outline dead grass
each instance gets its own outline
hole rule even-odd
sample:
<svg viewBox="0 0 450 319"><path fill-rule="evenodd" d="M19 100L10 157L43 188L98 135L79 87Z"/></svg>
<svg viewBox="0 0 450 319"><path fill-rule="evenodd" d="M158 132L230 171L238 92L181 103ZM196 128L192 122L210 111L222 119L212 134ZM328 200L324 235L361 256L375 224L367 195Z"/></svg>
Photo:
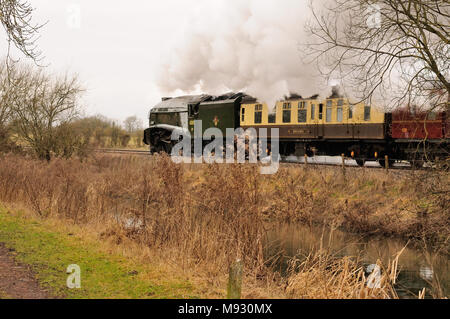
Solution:
<svg viewBox="0 0 450 319"><path fill-rule="evenodd" d="M364 280L360 275L357 261L321 255L312 256L287 279L272 270L265 259L263 245L266 238L265 220L301 221L308 224L319 223L343 227L351 231L372 232L409 237L426 238L446 247L449 238L448 193L430 194L440 187L448 185L448 174L433 179L434 186L430 189L425 178L418 178L413 186L408 176L400 178L394 173L387 175L381 171L348 170L344 178L339 169L303 167L282 167L276 176L261 176L257 167L250 165L175 165L167 156L156 156L152 158L98 155L85 161L56 159L49 163L13 155L0 157L0 202L23 205L43 218L67 222L81 226L93 236L128 254L137 254L160 262L170 268L182 273L205 288L210 296L225 296L224 289L229 265L238 258L243 260L246 273L243 296L251 298L278 297L338 298L393 297L390 280L384 283L385 291L374 295L363 290ZM324 281L330 283L324 291Z"/></svg>
<svg viewBox="0 0 450 319"><path fill-rule="evenodd" d="M337 257L327 249L323 249L322 244L320 249L312 252L305 258L300 260L295 258L289 262L289 274L286 290L287 295L292 298L311 299L321 296L321 298L330 299L384 299L399 298L394 288L397 277L397 267L399 258L405 248L398 252L391 262L385 268L379 259L376 264L380 272L374 271L370 274L366 273L364 268L358 258L353 256Z"/></svg>

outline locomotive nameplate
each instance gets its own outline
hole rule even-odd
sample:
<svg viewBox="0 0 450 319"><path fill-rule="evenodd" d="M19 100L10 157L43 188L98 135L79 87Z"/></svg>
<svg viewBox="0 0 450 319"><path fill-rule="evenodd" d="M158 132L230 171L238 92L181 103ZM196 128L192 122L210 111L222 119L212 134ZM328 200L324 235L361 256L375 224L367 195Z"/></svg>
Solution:
<svg viewBox="0 0 450 319"><path fill-rule="evenodd" d="M290 129L289 131L288 129L288 134L294 135L295 134L309 134L310 132L309 130L295 129Z"/></svg>

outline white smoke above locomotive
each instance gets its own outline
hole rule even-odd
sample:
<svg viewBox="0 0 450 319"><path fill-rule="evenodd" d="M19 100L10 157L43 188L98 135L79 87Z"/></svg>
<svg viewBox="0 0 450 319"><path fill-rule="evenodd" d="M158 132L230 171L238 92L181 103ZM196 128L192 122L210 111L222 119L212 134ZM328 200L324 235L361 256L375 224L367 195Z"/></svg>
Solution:
<svg viewBox="0 0 450 319"><path fill-rule="evenodd" d="M308 41L304 25L310 17L308 0L240 0L236 1L216 0L203 0L196 8L183 27L183 33L179 38L184 40L177 43L175 48L165 57L157 81L161 91L167 94L207 92L213 94L219 94L225 91L243 91L256 97L261 101L266 101L270 108L274 106L276 100L292 92L298 93L305 97L321 92L328 94L330 90L329 84L319 77L315 64L306 62L301 52L302 44Z"/></svg>

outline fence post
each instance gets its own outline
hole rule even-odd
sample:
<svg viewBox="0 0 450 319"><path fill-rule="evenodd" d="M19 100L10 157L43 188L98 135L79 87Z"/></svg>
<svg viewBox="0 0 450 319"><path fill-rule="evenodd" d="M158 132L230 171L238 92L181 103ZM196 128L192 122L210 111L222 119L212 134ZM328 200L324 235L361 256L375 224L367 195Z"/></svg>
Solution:
<svg viewBox="0 0 450 319"><path fill-rule="evenodd" d="M386 173L388 173L389 168L389 164L388 155L385 155L385 165Z"/></svg>
<svg viewBox="0 0 450 319"><path fill-rule="evenodd" d="M341 155L342 161L342 169L344 177L345 177L345 154L342 153Z"/></svg>
<svg viewBox="0 0 450 319"><path fill-rule="evenodd" d="M243 268L242 261L238 259L235 263L230 266L229 274L229 278L227 290L227 299L241 299L242 279Z"/></svg>
<svg viewBox="0 0 450 319"><path fill-rule="evenodd" d="M304 154L305 168L308 164L308 157L306 153Z"/></svg>

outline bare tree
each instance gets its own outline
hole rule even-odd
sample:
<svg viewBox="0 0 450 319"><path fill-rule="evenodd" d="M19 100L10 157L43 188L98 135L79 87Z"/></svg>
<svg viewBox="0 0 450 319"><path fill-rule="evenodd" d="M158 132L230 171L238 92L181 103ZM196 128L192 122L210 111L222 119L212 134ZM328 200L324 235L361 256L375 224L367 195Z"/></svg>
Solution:
<svg viewBox="0 0 450 319"><path fill-rule="evenodd" d="M13 78L17 78L17 69L13 67L14 68L7 68L6 59L0 62L0 151L4 151L8 152L14 149L18 150L17 144L16 146L11 139L11 121L13 117L13 112L11 106L11 98L15 89L16 89L14 81L10 80Z"/></svg>
<svg viewBox="0 0 450 319"><path fill-rule="evenodd" d="M143 131L143 124L142 120L137 118L137 116L131 116L127 118L126 118L124 122L124 126L130 137L130 140L133 140L133 144L137 147L142 147L143 141L142 143Z"/></svg>
<svg viewBox="0 0 450 319"><path fill-rule="evenodd" d="M413 105L449 109L450 82L450 3L446 0L376 0L334 0L327 2L333 4L320 9L311 6L314 18L307 28L313 36L314 41L309 44L310 53L316 58L321 72L329 77L339 77L344 87L362 100L370 100L374 97L381 97L391 107L402 105Z"/></svg>
<svg viewBox="0 0 450 319"><path fill-rule="evenodd" d="M56 137L53 142L52 149L54 155L58 157L69 158L75 155L82 159L86 157L90 154L92 150L89 137L85 135L83 131L79 129L79 127L76 122L66 122L59 125L55 128L55 135Z"/></svg>
<svg viewBox="0 0 450 319"><path fill-rule="evenodd" d="M32 21L32 15L34 10L30 4L26 1L20 0L0 0L0 23L6 32L8 44L8 49L7 56L10 57L10 49L12 44L18 49L27 57L31 58L32 60L37 61L40 59L41 53L37 48L36 43L38 31L44 25L34 24Z"/></svg>
<svg viewBox="0 0 450 319"><path fill-rule="evenodd" d="M125 129L128 133L134 133L139 130L141 130L143 126L142 121L143 120L138 119L137 116L129 116L131 117L127 117L124 121L124 125Z"/></svg>
<svg viewBox="0 0 450 319"><path fill-rule="evenodd" d="M79 114L79 106L78 101L82 90L76 77L70 77L56 78L48 76L38 69L22 68L20 71L16 72L16 76L13 80L16 88L10 98L10 104L11 108L14 113L14 123L13 127L18 136L28 144L34 151L39 158L50 161L52 154L58 155L58 150L56 150L56 146L60 147L60 137L58 134L62 127L66 127L68 123L72 122Z"/></svg>
<svg viewBox="0 0 450 319"><path fill-rule="evenodd" d="M11 86L8 80L8 76L6 67L6 63L0 63L0 127L5 127L7 123L10 118L11 112L10 104L8 103L8 99L10 95Z"/></svg>
<svg viewBox="0 0 450 319"><path fill-rule="evenodd" d="M7 125L11 118L12 111L10 102L11 92L15 90L16 81L20 78L16 75L17 69L14 65L16 61L12 58L10 52L12 44L27 57L32 59L36 64L41 58L41 52L37 50L36 42L39 30L43 25L40 25L32 23L32 16L34 10L27 1L17 0L0 0L0 23L5 31L8 45L7 52L1 53L6 55L6 59L0 63L0 149L8 151L18 145L13 144L10 138L10 127Z"/></svg>
<svg viewBox="0 0 450 319"><path fill-rule="evenodd" d="M118 124L114 121L113 120L110 129L109 127L110 142L110 146L113 147L118 146L121 139L122 131L122 130L119 124Z"/></svg>

